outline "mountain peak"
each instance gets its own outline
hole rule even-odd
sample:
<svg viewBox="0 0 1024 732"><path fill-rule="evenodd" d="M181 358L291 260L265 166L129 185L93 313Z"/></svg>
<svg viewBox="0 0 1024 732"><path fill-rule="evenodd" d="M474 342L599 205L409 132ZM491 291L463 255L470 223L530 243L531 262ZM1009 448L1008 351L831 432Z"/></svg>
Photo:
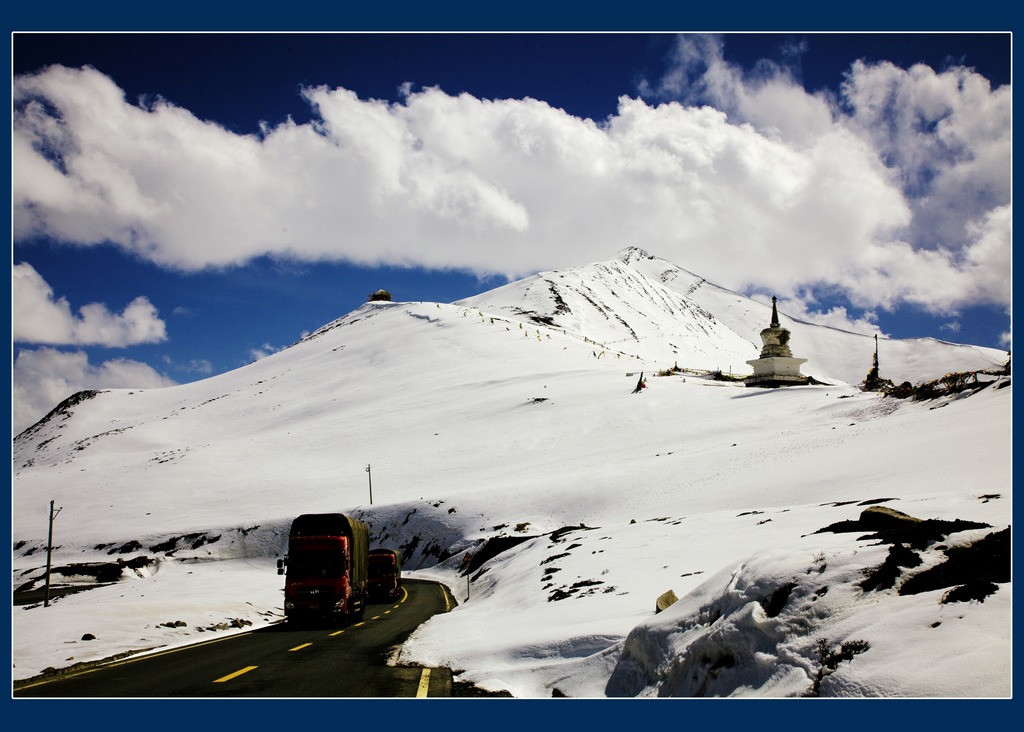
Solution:
<svg viewBox="0 0 1024 732"><path fill-rule="evenodd" d="M622 262L627 265L642 260L653 260L655 257L642 248L635 246L628 246L618 252L614 259Z"/></svg>
<svg viewBox="0 0 1024 732"><path fill-rule="evenodd" d="M760 352L760 333L773 319L770 306L716 284L638 246L626 246L611 259L563 270L544 272L456 302L461 305L568 332L576 337L608 347L613 352L649 361L660 366L677 365L689 369L748 373L746 363ZM793 354L808 360L805 373L823 382L860 383L871 363L871 334L846 332L790 318L780 310L777 317L784 317L793 338ZM916 344L905 340L888 342L886 352L887 377L898 382L927 380L952 372L976 370L998 366L1004 360L1004 353L980 348L954 348L934 343Z"/></svg>

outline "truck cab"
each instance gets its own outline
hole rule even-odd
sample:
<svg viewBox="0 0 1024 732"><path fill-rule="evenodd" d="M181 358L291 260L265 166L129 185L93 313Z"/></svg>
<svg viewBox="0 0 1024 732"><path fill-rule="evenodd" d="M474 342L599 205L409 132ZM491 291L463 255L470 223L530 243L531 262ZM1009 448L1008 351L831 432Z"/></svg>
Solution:
<svg viewBox="0 0 1024 732"><path fill-rule="evenodd" d="M324 619L338 619L343 622L362 619L367 598L367 540L368 532L365 524L341 514L306 514L295 519L290 530L287 557L278 562L278 574L285 574L284 613L289 621Z"/></svg>
<svg viewBox="0 0 1024 732"><path fill-rule="evenodd" d="M401 572L401 555L399 551L388 549L374 549L369 552L369 564L368 593L371 600L382 601L390 601L398 598L402 589Z"/></svg>

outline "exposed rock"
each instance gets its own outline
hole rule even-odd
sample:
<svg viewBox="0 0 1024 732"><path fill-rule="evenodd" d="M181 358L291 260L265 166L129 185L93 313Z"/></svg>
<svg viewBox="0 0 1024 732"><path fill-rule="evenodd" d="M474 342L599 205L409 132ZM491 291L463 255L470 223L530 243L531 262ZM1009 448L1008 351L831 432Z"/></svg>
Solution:
<svg viewBox="0 0 1024 732"><path fill-rule="evenodd" d="M659 613L666 609L679 600L673 590L670 589L657 598L656 603L655 614Z"/></svg>
<svg viewBox="0 0 1024 732"><path fill-rule="evenodd" d="M916 549L923 549L932 543L943 540L947 536L954 533L973 529L990 528L988 524L958 519L952 521L937 519L918 519L881 506L871 506L863 511L858 519L842 521L820 529L816 533L832 532L840 533L867 532L861 539L875 539L888 544L905 543Z"/></svg>
<svg viewBox="0 0 1024 732"><path fill-rule="evenodd" d="M860 583L860 587L866 591L889 589L895 586L896 582L902 574L901 568L910 568L918 566L922 563L920 556L915 552L902 544L895 544L890 547L889 553L883 564L867 574L864 580Z"/></svg>
<svg viewBox="0 0 1024 732"><path fill-rule="evenodd" d="M170 621L160 623L158 627L178 628L179 627L187 627L187 622L180 620Z"/></svg>
<svg viewBox="0 0 1024 732"><path fill-rule="evenodd" d="M907 580L900 588L900 595L908 595L956 586L958 591L951 591L943 598L943 602L982 600L997 589L995 583L1007 583L1011 581L1011 557L1010 526L1000 531L991 533L969 545L945 549L946 560Z"/></svg>
<svg viewBox="0 0 1024 732"><path fill-rule="evenodd" d="M761 599L760 603L765 613L769 617L777 617L785 607L791 593L797 587L796 583L789 583L778 588L768 596Z"/></svg>
<svg viewBox="0 0 1024 732"><path fill-rule="evenodd" d="M862 529L871 530L881 530L905 527L910 524L918 523L922 520L886 506L870 506L861 513L859 522Z"/></svg>

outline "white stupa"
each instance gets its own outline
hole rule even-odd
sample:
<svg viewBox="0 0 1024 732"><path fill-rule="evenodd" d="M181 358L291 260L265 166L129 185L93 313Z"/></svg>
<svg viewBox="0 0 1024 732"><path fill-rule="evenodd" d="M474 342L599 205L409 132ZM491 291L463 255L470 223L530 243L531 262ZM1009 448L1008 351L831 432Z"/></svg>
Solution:
<svg viewBox="0 0 1024 732"><path fill-rule="evenodd" d="M777 312L776 297L772 296L772 313L770 326L760 332L763 345L759 358L745 362L753 368L753 374L744 380L746 386L771 387L805 385L809 383L809 378L800 373L800 367L807 359L793 357L789 344L790 330L781 327Z"/></svg>

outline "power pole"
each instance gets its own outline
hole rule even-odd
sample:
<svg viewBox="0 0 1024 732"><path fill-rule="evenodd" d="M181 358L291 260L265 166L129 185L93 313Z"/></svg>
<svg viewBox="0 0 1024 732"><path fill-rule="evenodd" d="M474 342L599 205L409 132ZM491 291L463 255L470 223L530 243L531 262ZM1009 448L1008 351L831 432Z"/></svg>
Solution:
<svg viewBox="0 0 1024 732"><path fill-rule="evenodd" d="M369 463L365 469L368 475L369 491L369 502L372 506L372 481L371 466Z"/></svg>
<svg viewBox="0 0 1024 732"><path fill-rule="evenodd" d="M53 543L52 539L53 533L53 521L62 509L62 507L58 508L54 513L54 501L50 500L50 505L48 533L46 569L45 578L45 586L44 607L48 607L50 595L50 580L51 564Z"/></svg>
<svg viewBox="0 0 1024 732"><path fill-rule="evenodd" d="M473 557L471 553L467 552L463 557L461 565L462 570L466 573L467 585L467 602L470 598L471 586L470 588L471 577L469 570Z"/></svg>

